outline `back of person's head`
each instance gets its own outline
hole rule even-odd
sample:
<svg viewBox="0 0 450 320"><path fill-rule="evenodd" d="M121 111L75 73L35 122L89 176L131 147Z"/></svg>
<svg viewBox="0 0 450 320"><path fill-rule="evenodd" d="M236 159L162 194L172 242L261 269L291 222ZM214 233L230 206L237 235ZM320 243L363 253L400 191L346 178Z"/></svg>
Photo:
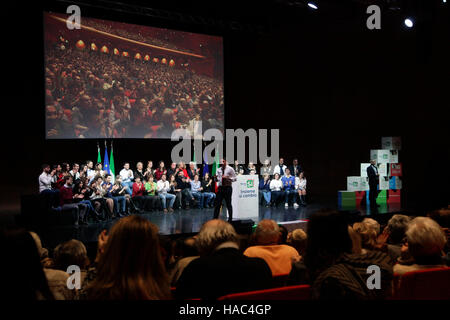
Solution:
<svg viewBox="0 0 450 320"><path fill-rule="evenodd" d="M322 209L312 214L308 222L307 231L308 238L305 255L305 263L311 272L313 279L318 273L332 265L343 253L352 253L352 241L349 234L347 220L344 214L331 209Z"/></svg>
<svg viewBox="0 0 450 320"><path fill-rule="evenodd" d="M407 229L406 234L408 249L409 252L418 264L428 264L430 260L439 261L446 242L446 237L440 226L433 220L427 217L417 217L410 222Z"/></svg>
<svg viewBox="0 0 450 320"><path fill-rule="evenodd" d="M99 259L96 278L88 288L88 299L99 300L116 300L120 299L129 300L166 299L170 297L170 290L168 278L161 255L157 227L145 218L136 215L132 215L121 219L112 226L103 252Z"/></svg>
<svg viewBox="0 0 450 320"><path fill-rule="evenodd" d="M68 267L72 265L76 265L82 270L87 268L89 261L87 254L87 250L85 246L80 240L73 239L60 244L54 249L54 264L55 268L66 272Z"/></svg>
<svg viewBox="0 0 450 320"><path fill-rule="evenodd" d="M380 229L380 224L375 220L371 218L364 218L362 222L364 224L376 231L376 234L379 235L381 230Z"/></svg>
<svg viewBox="0 0 450 320"><path fill-rule="evenodd" d="M374 228L370 227L367 223L358 222L353 224L353 230L357 233L358 233L361 239L361 242L362 248L371 250L375 248L377 238L377 234Z"/></svg>
<svg viewBox="0 0 450 320"><path fill-rule="evenodd" d="M288 236L287 243L293 247L298 251L300 255L303 255L306 247L307 237L307 235L305 231L301 229L294 229Z"/></svg>
<svg viewBox="0 0 450 320"><path fill-rule="evenodd" d="M177 249L179 257L186 257L197 256L199 255L198 250L196 244L196 239L192 237L188 237L190 238L183 239L179 239L179 241L177 241Z"/></svg>
<svg viewBox="0 0 450 320"><path fill-rule="evenodd" d="M34 232L31 231L29 232L35 242L38 252L39 256L41 261L46 258L48 258L48 250L44 248L43 248L41 240L38 234Z"/></svg>
<svg viewBox="0 0 450 320"><path fill-rule="evenodd" d="M1 263L2 285L2 289L7 299L19 301L26 301L42 299L53 300L53 295L49 289L47 281L40 259L40 255L35 241L30 233L23 229L13 228L15 229L3 230L0 231L0 249L6 261Z"/></svg>
<svg viewBox="0 0 450 320"><path fill-rule="evenodd" d="M236 232L233 226L229 223L225 221L217 219L213 219L205 223L200 230L196 240L196 244L200 255L206 255L210 254L220 245L226 242L232 242L238 245L238 237Z"/></svg>
<svg viewBox="0 0 450 320"><path fill-rule="evenodd" d="M254 236L257 244L260 245L268 245L277 244L281 236L280 232L280 228L277 223L273 220L269 219L262 219L258 224L255 230Z"/></svg>
<svg viewBox="0 0 450 320"><path fill-rule="evenodd" d="M280 244L286 244L287 242L288 231L286 227L283 225L279 225L280 234L279 241Z"/></svg>
<svg viewBox="0 0 450 320"><path fill-rule="evenodd" d="M400 244L405 236L405 233L407 229L408 224L411 220L412 219L408 216L400 214L394 214L388 222L387 226L387 230L389 233L389 242L392 244Z"/></svg>

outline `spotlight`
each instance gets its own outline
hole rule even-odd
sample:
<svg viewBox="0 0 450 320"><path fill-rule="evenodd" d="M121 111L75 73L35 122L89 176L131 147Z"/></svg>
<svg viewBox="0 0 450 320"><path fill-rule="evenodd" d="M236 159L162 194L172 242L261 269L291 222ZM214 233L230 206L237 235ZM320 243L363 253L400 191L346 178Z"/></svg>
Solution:
<svg viewBox="0 0 450 320"><path fill-rule="evenodd" d="M409 28L412 28L414 24L412 19L410 18L406 18L404 21L405 26Z"/></svg>
<svg viewBox="0 0 450 320"><path fill-rule="evenodd" d="M307 5L311 8L315 10L319 9L318 8L318 6L313 2L308 2Z"/></svg>

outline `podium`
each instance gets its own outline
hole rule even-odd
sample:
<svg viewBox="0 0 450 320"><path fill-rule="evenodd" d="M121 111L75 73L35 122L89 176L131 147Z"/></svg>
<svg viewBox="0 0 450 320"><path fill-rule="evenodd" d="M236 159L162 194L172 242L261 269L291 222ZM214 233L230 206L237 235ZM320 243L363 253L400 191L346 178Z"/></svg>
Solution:
<svg viewBox="0 0 450 320"><path fill-rule="evenodd" d="M237 175L237 180L232 183L232 189L233 187L232 195L233 219L238 219L253 218L258 217L259 213L259 180L258 175Z"/></svg>

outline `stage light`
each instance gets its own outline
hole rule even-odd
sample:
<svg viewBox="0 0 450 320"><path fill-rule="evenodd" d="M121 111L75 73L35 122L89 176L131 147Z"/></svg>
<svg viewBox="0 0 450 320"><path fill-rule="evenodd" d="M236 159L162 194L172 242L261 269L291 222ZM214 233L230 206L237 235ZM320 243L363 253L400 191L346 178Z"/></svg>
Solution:
<svg viewBox="0 0 450 320"><path fill-rule="evenodd" d="M319 9L318 8L318 6L313 2L308 2L307 5L311 8L315 10Z"/></svg>
<svg viewBox="0 0 450 320"><path fill-rule="evenodd" d="M405 26L409 28L412 28L414 24L412 19L410 18L406 18L404 21Z"/></svg>

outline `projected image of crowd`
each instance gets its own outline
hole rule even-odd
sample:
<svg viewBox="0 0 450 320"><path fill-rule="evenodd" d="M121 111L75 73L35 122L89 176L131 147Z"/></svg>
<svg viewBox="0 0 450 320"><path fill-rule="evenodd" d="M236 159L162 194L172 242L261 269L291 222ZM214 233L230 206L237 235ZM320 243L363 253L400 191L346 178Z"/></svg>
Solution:
<svg viewBox="0 0 450 320"><path fill-rule="evenodd" d="M65 41L49 44L45 52L45 66L46 136L51 139L64 138L170 138L173 130L182 128L192 131L193 121L202 120L203 129L216 128L223 131L224 111L224 97L222 80L199 74L187 68L178 68L170 66L168 60L164 63L130 57L116 56L87 48L83 50L77 49L74 43Z"/></svg>

